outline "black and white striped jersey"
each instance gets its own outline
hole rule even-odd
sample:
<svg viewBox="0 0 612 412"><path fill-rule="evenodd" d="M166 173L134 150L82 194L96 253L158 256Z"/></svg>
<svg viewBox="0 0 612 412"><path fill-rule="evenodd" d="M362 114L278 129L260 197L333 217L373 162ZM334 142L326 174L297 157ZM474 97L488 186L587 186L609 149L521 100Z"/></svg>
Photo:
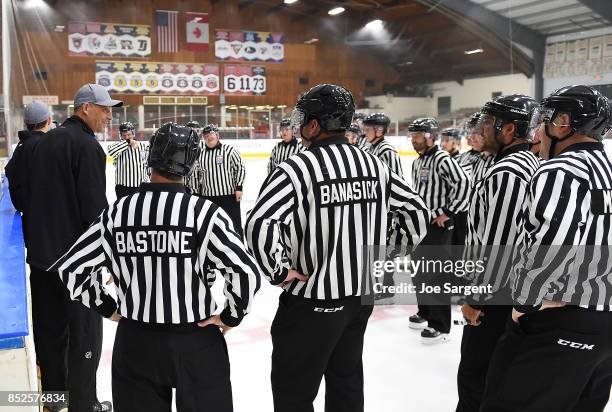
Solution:
<svg viewBox="0 0 612 412"><path fill-rule="evenodd" d="M458 163L464 170L470 179L472 180L474 173L474 168L483 154L472 149L471 150L460 153L454 158Z"/></svg>
<svg viewBox="0 0 612 412"><path fill-rule="evenodd" d="M526 201L529 182L539 166L539 162L536 156L529 151L527 144L520 144L509 148L497 156L494 164L487 170L484 179L475 184L470 197L468 216L468 227L466 244L472 246L515 245L523 226L523 209ZM512 256L508 248L488 248L486 270L480 273L476 282L482 285L491 285L495 291L507 286L510 275Z"/></svg>
<svg viewBox="0 0 612 412"><path fill-rule="evenodd" d="M388 223L400 228L404 244L418 244L426 234L429 216L426 205L402 178L393 172L377 158L348 143L344 137L336 136L313 144L309 149L292 157L277 167L264 183L254 207L248 217L246 225L246 240L265 275L272 284L282 284L290 268L310 276L305 283L295 280L284 287L289 293L307 298L332 300L350 296L368 295L369 284L363 282L370 272L369 264L363 259L366 246L387 245Z"/></svg>
<svg viewBox="0 0 612 412"><path fill-rule="evenodd" d="M272 150L271 156L268 163L268 174L270 174L278 165L286 160L291 156L304 150L304 148L301 142L294 138L290 143L286 143L282 141L276 144Z"/></svg>
<svg viewBox="0 0 612 412"><path fill-rule="evenodd" d="M495 160L495 156L485 152L482 152L474 164L472 169L471 184L472 187L478 182L484 178L485 174L490 167L494 164Z"/></svg>
<svg viewBox="0 0 612 412"><path fill-rule="evenodd" d="M367 139L365 135L360 135L359 138L357 145L357 147L365 151L369 151L371 146Z"/></svg>
<svg viewBox="0 0 612 412"><path fill-rule="evenodd" d="M126 140L111 145L108 149L108 155L113 158L113 164L115 167L115 184L130 187L138 187L140 183L148 181L147 164L148 147L150 143L139 141L138 148L132 148Z"/></svg>
<svg viewBox="0 0 612 412"><path fill-rule="evenodd" d="M254 295L260 286L260 271L252 256L247 252L230 219L221 209L208 200L187 194L182 184L142 183L138 193L120 199L104 211L97 220L49 270L58 270L72 298L108 317L116 310L122 317L149 323L175 324L196 322L213 315L217 307L210 290L218 270L225 279L224 295L227 299L221 317L225 325L236 326L249 311ZM103 266L112 273L118 299L117 303L105 290L101 272Z"/></svg>
<svg viewBox="0 0 612 412"><path fill-rule="evenodd" d="M435 146L412 162L412 185L423 199L432 213L433 218L439 217L442 213L451 214L467 211L468 206L470 185L468 176L455 160L446 152Z"/></svg>
<svg viewBox="0 0 612 412"><path fill-rule="evenodd" d="M198 160L197 177L199 184L195 192L206 197L215 196L223 196L232 195L237 191L241 191L245 176L245 166L237 149L230 145L220 143L212 149L205 146Z"/></svg>
<svg viewBox="0 0 612 412"><path fill-rule="evenodd" d="M601 142L573 144L553 159L543 162L531 181L526 205L524 229L519 253L520 259L514 269L513 296L517 309L523 312L537 311L543 300L560 301L597 310L609 310L612 303L612 261L609 256L612 239L612 164ZM561 245L547 253L537 249L547 245Z"/></svg>
<svg viewBox="0 0 612 412"><path fill-rule="evenodd" d="M200 183L201 175L199 163L199 158L195 163L192 171L189 175L185 177L185 185L189 193L197 195L200 195L201 185ZM202 152L205 148L205 144L203 140L200 140L199 145Z"/></svg>
<svg viewBox="0 0 612 412"><path fill-rule="evenodd" d="M377 142L370 145L369 148L369 153L377 157L390 168L393 172L397 174L403 178L404 177L399 154L396 148L390 143L383 138Z"/></svg>

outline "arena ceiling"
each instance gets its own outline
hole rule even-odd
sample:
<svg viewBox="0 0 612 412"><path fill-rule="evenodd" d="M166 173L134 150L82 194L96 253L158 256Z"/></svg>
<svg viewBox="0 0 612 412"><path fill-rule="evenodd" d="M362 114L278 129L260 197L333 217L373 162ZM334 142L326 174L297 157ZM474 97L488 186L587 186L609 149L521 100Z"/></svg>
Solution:
<svg viewBox="0 0 612 412"><path fill-rule="evenodd" d="M382 64L391 65L400 73L399 82L389 85L389 91L406 91L434 81L452 80L462 83L465 78L510 73L523 73L528 76L536 75L536 90L541 77L546 36L609 26L612 22L612 1L592 0L354 0L342 1L320 0L301 0L289 5L280 0L239 0L239 7L246 9L250 7L264 8L267 13L287 13L293 22L302 21L320 25L327 35L334 35L342 39L346 44L361 50L364 58L377 58ZM377 32L363 28L367 23L375 18L383 21ZM335 7L342 7L346 10L338 16L329 16L328 11Z"/></svg>

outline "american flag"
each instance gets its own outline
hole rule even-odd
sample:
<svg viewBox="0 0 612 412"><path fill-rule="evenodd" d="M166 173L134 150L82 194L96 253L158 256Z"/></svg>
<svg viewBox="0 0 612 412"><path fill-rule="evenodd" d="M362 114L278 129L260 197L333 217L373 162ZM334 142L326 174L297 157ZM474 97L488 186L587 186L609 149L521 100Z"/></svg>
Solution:
<svg viewBox="0 0 612 412"><path fill-rule="evenodd" d="M158 52L163 53L177 53L179 48L178 43L178 11L172 11L156 10L157 38Z"/></svg>

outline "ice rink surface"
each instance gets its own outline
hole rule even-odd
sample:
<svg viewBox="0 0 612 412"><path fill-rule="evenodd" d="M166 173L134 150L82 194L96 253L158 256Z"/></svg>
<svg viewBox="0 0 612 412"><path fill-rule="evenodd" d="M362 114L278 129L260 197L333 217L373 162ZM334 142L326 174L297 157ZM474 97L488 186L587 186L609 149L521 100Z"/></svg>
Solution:
<svg viewBox="0 0 612 412"><path fill-rule="evenodd" d="M459 361L462 327L453 326L449 342L431 346L421 345L419 333L408 328L408 317L416 312L416 306L378 306L370 319L366 333L363 358L365 387L365 410L371 412L450 412L455 410L457 400L456 383L456 374ZM281 290L270 285L264 279L261 289L255 298L252 311L239 326L226 335L230 356L234 406L235 412L273 412L270 384L270 367L272 346L269 331L277 306L277 300ZM105 319L103 351L98 374L98 394L100 400L111 400L111 363L116 324ZM252 208L260 187L266 176L267 159L247 158L242 210L243 215ZM109 202L115 201L113 165L108 165L107 170L107 195ZM324 411L324 381L315 402L315 412ZM222 302L222 280L218 277L215 287L216 302ZM409 178L411 157L402 157L405 178ZM453 307L453 319L461 319L461 314L458 308ZM605 412L612 412L610 403Z"/></svg>

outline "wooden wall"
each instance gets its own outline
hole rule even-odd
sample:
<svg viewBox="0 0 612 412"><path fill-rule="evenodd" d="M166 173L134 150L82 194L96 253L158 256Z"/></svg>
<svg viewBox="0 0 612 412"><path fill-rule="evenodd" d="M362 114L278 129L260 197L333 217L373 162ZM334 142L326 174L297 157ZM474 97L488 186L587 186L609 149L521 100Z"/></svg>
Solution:
<svg viewBox="0 0 612 412"><path fill-rule="evenodd" d="M15 38L20 47L13 49L12 79L13 93L19 96L44 94L58 95L60 100L72 100L74 93L82 84L95 81L95 60L105 58L73 57L68 55L67 27L69 21L76 20L150 25L152 32L152 55L145 61L196 62L214 62L214 28L244 30L277 31L285 33L285 63L265 63L267 75L267 96L226 97L226 104L253 105L293 105L300 92L321 82L339 83L351 89L356 99L361 102L364 95L381 94L384 83L393 83L399 78L396 71L377 64L374 56L367 56L344 44L342 38L348 23L341 17L330 22L335 26L324 30L318 20L308 18L293 22L289 13L281 11L269 12L271 1L240 8L236 0L223 0L212 3L208 0L131 0L77 1L57 0L53 7L36 11L15 9ZM210 42L209 53L196 53L185 50L184 13L179 14L179 28L180 52L175 54L157 54L156 27L154 21L155 9L201 12L209 12ZM141 95L117 95L129 104L140 104L142 99ZM47 80L35 80L33 71L36 67L47 72ZM59 33L53 31L56 25L66 25L66 31ZM303 42L314 37L321 39L318 43L308 45ZM310 79L307 86L298 84L300 76ZM374 79L374 87L365 88L365 79ZM210 104L218 104L218 97L209 97ZM108 60L137 60L131 59L111 58Z"/></svg>

